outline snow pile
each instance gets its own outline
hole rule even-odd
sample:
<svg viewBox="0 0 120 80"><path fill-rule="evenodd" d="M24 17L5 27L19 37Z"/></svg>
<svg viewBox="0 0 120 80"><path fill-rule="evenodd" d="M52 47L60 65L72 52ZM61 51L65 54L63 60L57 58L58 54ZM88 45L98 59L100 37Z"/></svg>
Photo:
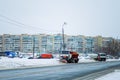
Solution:
<svg viewBox="0 0 120 80"><path fill-rule="evenodd" d="M120 70L115 70L115 71L106 75L96 79L94 80L120 80Z"/></svg>
<svg viewBox="0 0 120 80"><path fill-rule="evenodd" d="M84 57L86 56L80 56L79 59L79 63L85 63L92 62L96 62L96 61L92 59L88 56Z"/></svg>
<svg viewBox="0 0 120 80"><path fill-rule="evenodd" d="M14 58L2 57L0 58L0 62L1 66L0 64L0 70L7 69L22 68L37 67L49 66L58 65L62 65L66 63L61 63L59 60L59 55L54 55L54 58L52 59L35 59L21 58ZM79 56L79 62L77 63L85 63L92 62L96 62L96 61L92 59L88 56ZM117 61L115 59L113 60L109 60L111 59L107 60L108 61Z"/></svg>
<svg viewBox="0 0 120 80"><path fill-rule="evenodd" d="M107 59L107 61L120 61L120 59Z"/></svg>
<svg viewBox="0 0 120 80"><path fill-rule="evenodd" d="M61 65L66 64L59 61L59 57L57 55L55 58L51 59L35 59L21 58L15 58L1 57L0 62L0 64L3 64L1 65L0 66L0 70L7 69L22 68L33 67L37 67L50 66L57 65ZM81 56L80 58L79 56L79 63L86 63L91 62L95 62L95 61L90 59L89 57L85 57Z"/></svg>
<svg viewBox="0 0 120 80"><path fill-rule="evenodd" d="M33 59L19 58L12 58L2 57L0 60L0 64L3 64L1 65L0 65L0 69L9 69L18 68L31 67L36 67L49 66L56 65L60 65L63 63L60 63L58 59Z"/></svg>

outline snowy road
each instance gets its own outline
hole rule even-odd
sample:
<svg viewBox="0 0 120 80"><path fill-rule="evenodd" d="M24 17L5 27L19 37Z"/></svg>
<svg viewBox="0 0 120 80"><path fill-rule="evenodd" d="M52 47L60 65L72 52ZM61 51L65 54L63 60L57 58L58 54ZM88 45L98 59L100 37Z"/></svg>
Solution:
<svg viewBox="0 0 120 80"><path fill-rule="evenodd" d="M87 74L88 74L98 71L102 70L115 66L120 66L120 62L118 61L114 62L106 62L90 63L85 63L81 64L83 63L77 64L70 64L55 66L37 68L25 69L8 70L1 70L0 73L0 80L65 80L69 79L67 80L72 80L78 77L83 76Z"/></svg>

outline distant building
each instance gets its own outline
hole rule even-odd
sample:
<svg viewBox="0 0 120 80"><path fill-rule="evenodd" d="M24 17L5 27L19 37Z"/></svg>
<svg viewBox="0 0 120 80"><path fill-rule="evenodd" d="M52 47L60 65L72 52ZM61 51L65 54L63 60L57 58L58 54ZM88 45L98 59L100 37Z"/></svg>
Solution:
<svg viewBox="0 0 120 80"><path fill-rule="evenodd" d="M20 51L21 49L21 39L20 35L16 35L4 34L2 38L3 42L3 51Z"/></svg>
<svg viewBox="0 0 120 80"><path fill-rule="evenodd" d="M52 52L53 50L53 36L52 35L48 35L42 34L44 35L40 35L40 52Z"/></svg>
<svg viewBox="0 0 120 80"><path fill-rule="evenodd" d="M3 52L3 37L4 36L0 35L0 52Z"/></svg>
<svg viewBox="0 0 120 80"><path fill-rule="evenodd" d="M93 37L85 37L85 53L90 53L94 52L94 47L95 41Z"/></svg>
<svg viewBox="0 0 120 80"><path fill-rule="evenodd" d="M85 49L84 50L85 42L84 36L79 35L77 36L68 36L67 39L67 43L66 41L67 45L67 50L76 51L80 53L83 53Z"/></svg>
<svg viewBox="0 0 120 80"><path fill-rule="evenodd" d="M62 38L63 39L61 34L57 34L53 36L53 49L55 53L58 53L62 50L63 44Z"/></svg>
<svg viewBox="0 0 120 80"><path fill-rule="evenodd" d="M28 53L46 53L44 52L49 53L50 52L59 53L62 49L63 51L63 39L62 34L56 34L52 35L44 34L39 34L33 35L27 34L15 35L7 34L3 34L5 35L0 35L0 52L9 51L18 51ZM64 35L65 50L69 50L76 51L79 53L91 53L96 51L98 47L101 47L106 46L107 42L111 41L112 39L113 38L99 36L93 37L80 35L74 36L68 35Z"/></svg>

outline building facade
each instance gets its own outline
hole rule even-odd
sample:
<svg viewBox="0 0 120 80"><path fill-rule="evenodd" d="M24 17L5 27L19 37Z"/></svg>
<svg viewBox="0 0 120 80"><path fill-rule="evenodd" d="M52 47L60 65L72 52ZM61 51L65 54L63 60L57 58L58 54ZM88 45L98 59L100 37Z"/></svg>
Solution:
<svg viewBox="0 0 120 80"><path fill-rule="evenodd" d="M26 34L17 35L3 34L4 35L0 35L0 52L11 51L18 51L26 53L43 53L48 52L52 53L50 52L59 53L62 49L63 51L63 38L61 34L47 35L49 34L38 34L34 35ZM76 51L79 53L90 53L95 52L96 48L99 47L106 46L106 43L112 39L113 38L109 38L98 36L94 37L79 35L75 36L65 35L64 37L65 50Z"/></svg>

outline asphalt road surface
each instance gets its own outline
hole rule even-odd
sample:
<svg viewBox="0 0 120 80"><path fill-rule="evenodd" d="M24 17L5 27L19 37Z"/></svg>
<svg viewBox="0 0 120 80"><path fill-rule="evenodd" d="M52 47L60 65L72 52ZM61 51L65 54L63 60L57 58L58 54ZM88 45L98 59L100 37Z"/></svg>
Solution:
<svg viewBox="0 0 120 80"><path fill-rule="evenodd" d="M81 77L82 77L89 74L100 71L110 68L117 66L118 67L120 66L120 62L118 61L116 62L101 62L89 63L69 64L57 66L53 66L47 67L37 68L23 69L7 70L0 70L0 80L79 80L80 78Z"/></svg>

